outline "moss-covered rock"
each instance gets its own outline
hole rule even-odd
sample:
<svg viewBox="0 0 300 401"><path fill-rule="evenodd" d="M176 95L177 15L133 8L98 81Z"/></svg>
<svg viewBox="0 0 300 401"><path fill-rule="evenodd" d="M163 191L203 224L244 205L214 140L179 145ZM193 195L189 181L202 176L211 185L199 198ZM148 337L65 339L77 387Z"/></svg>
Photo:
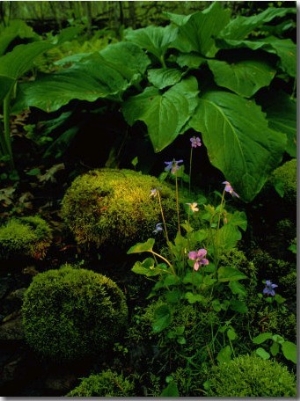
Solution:
<svg viewBox="0 0 300 401"><path fill-rule="evenodd" d="M78 244L88 245L93 243L97 246L112 246L127 249L136 242L141 242L152 236L157 223L162 221L158 199L150 197L151 189L160 188L162 203L166 221L172 231L172 226L176 227L176 207L174 191L154 177L141 174L131 170L99 169L90 172L76 178L69 189L67 190L62 202L62 216L66 224L73 233Z"/></svg>
<svg viewBox="0 0 300 401"><path fill-rule="evenodd" d="M68 361L91 358L107 351L112 343L116 340L127 324L128 310L124 294L113 280L107 277L89 270L66 265L56 270L49 270L34 277L32 282L24 295L24 300L22 309L25 338L28 344L38 353L42 356L59 361Z"/></svg>
<svg viewBox="0 0 300 401"><path fill-rule="evenodd" d="M292 159L274 170L270 178L270 181L287 202L293 207L296 208L297 192L297 159Z"/></svg>
<svg viewBox="0 0 300 401"><path fill-rule="evenodd" d="M71 391L65 396L69 397L130 397L135 396L134 387L134 383L129 380L122 375L112 371L109 369L97 374L92 374L88 377L82 379L79 385Z"/></svg>
<svg viewBox="0 0 300 401"><path fill-rule="evenodd" d="M12 218L4 225L0 229L0 257L4 259L8 259L12 257L29 256L38 259L42 259L45 255L52 241L52 230L45 220L38 216L27 216L29 217Z"/></svg>
<svg viewBox="0 0 300 401"><path fill-rule="evenodd" d="M275 361L265 360L254 356L244 355L234 359L227 363L223 363L217 366L212 367L209 377L209 388L206 395L213 397L296 397L296 383L295 376L287 370L286 366L282 365Z"/></svg>

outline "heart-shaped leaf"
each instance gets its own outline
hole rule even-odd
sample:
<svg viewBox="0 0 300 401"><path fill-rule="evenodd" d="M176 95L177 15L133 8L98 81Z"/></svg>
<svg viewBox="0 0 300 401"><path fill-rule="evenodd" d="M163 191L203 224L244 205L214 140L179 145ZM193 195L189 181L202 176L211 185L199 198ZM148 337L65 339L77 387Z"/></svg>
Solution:
<svg viewBox="0 0 300 401"><path fill-rule="evenodd" d="M278 166L285 148L287 137L270 129L265 115L254 102L230 93L218 91L206 92L200 99L198 106L189 122L189 126L202 134L204 143L208 151L209 159L214 166L221 170L226 178L232 185L237 193L246 201L251 201L261 189L271 171Z"/></svg>
<svg viewBox="0 0 300 401"><path fill-rule="evenodd" d="M139 120L145 122L148 128L148 133L154 148L155 152L159 152L174 141L190 118L197 105L198 86L195 77L190 77L173 86L162 94L158 89L151 87L146 88L144 92L136 96L131 97L124 102L122 109L125 118L130 125Z"/></svg>

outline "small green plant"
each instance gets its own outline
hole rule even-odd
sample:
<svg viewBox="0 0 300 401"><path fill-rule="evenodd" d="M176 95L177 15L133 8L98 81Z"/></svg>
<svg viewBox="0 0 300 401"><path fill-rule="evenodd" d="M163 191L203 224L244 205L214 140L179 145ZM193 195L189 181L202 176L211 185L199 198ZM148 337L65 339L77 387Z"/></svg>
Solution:
<svg viewBox="0 0 300 401"><path fill-rule="evenodd" d="M180 366L185 366L195 370L201 370L201 364L208 359L222 361L227 361L235 356L235 347L238 342L239 336L234 326L239 314L246 314L248 309L245 300L247 292L241 281L247 279L246 275L233 265L221 258L227 251L234 249L241 238L241 230L245 230L247 225L245 214L237 211L229 212L225 207L225 194L231 194L235 199L239 197L228 181L223 181L224 187L222 194L218 193L220 204L216 206L205 204L204 198L198 202L186 202L186 218L183 222L179 204L178 178L183 176L183 166L179 166L182 160L166 162L166 167L162 179L166 178L166 172L175 180L175 189L177 224L177 233L174 240L170 240L168 221L165 216L159 188L153 188L150 196L157 201L161 211L161 223L157 223L154 233L157 236L164 234L167 246L156 252L154 238L149 238L146 242L137 244L128 249L128 254L150 253L149 257L134 264L132 271L156 281L148 298L157 298L157 303L150 306L152 313L151 322L152 334L157 336L162 354L174 363L168 363L170 372ZM165 390L167 394L175 392L176 382L170 381ZM196 338L199 332L207 334L201 336L201 341Z"/></svg>
<svg viewBox="0 0 300 401"><path fill-rule="evenodd" d="M52 231L47 222L39 216L27 216L29 217L12 218L4 225L0 229L0 252L1 258L6 259L13 258L11 257L28 256L37 259L43 259L52 241Z"/></svg>
<svg viewBox="0 0 300 401"><path fill-rule="evenodd" d="M286 340L281 336L277 334L273 334L270 332L262 333L254 338L252 340L254 344L264 344L264 348L260 347L255 350L257 355L264 359L270 359L271 357L275 357L279 354L280 350L284 356L287 360L291 361L296 364L297 362L297 348L296 344ZM269 352L265 349L266 347L269 351Z"/></svg>
<svg viewBox="0 0 300 401"><path fill-rule="evenodd" d="M210 397L295 397L297 388L295 376L287 370L287 367L282 365L275 361L268 360L264 360L258 357L247 355L243 355L234 359L227 363L222 363L217 366L212 367L208 375L208 381L205 382L204 386L206 390L206 395Z"/></svg>
<svg viewBox="0 0 300 401"><path fill-rule="evenodd" d="M97 374L92 374L88 377L82 378L80 384L66 395L68 397L130 397L135 396L135 387L133 381L130 381L129 378L124 377L123 374L119 374L109 369Z"/></svg>
<svg viewBox="0 0 300 401"><path fill-rule="evenodd" d="M68 264L57 270L50 270L36 275L25 293L22 310L25 338L28 344L41 356L59 361L70 361L96 357L106 352L110 345L117 341L120 334L127 326L128 311L124 294L114 281L105 276L83 268L74 268Z"/></svg>

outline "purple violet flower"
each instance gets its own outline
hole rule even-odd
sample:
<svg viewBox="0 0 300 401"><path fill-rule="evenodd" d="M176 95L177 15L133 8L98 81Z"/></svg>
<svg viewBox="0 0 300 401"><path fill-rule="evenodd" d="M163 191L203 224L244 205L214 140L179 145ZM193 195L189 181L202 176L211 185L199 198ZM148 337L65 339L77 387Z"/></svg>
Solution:
<svg viewBox="0 0 300 401"><path fill-rule="evenodd" d="M190 137L191 145L194 149L195 148L202 146L202 145L201 141L199 137L195 137L195 136L191 138Z"/></svg>
<svg viewBox="0 0 300 401"><path fill-rule="evenodd" d="M156 226L155 230L153 232L154 234L158 234L159 232L163 231L162 224L163 223L157 223Z"/></svg>
<svg viewBox="0 0 300 401"><path fill-rule="evenodd" d="M268 280L266 280L265 285L265 287L263 291L263 294L268 295L275 296L275 292L274 288L277 288L278 286L277 284L273 284L272 281Z"/></svg>
<svg viewBox="0 0 300 401"><path fill-rule="evenodd" d="M183 162L183 160L178 160L177 162L174 158L173 161L169 162L163 162L166 164L165 171L171 171L172 174L174 174L179 170L180 166L178 164Z"/></svg>
<svg viewBox="0 0 300 401"><path fill-rule="evenodd" d="M209 260L205 258L207 251L204 249L200 249L197 251L190 251L188 255L189 259L194 260L195 262L193 267L195 271L199 271L198 270L201 265L207 265L209 264Z"/></svg>
<svg viewBox="0 0 300 401"><path fill-rule="evenodd" d="M225 191L230 193L233 197L238 197L239 199L239 196L233 189L231 185L228 181L224 181L223 184L225 184L225 189L224 189Z"/></svg>

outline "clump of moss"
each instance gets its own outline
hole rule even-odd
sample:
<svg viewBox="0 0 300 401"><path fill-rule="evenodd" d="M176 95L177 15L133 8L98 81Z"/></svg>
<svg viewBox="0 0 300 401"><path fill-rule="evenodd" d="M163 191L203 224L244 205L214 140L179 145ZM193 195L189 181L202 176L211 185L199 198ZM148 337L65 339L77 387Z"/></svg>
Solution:
<svg viewBox="0 0 300 401"><path fill-rule="evenodd" d="M61 361L68 361L91 358L108 350L110 346L118 337L127 324L128 310L124 294L114 281L107 277L89 270L65 265L59 269L46 271L35 276L31 284L24 294L24 300L22 310L24 331L26 341L36 352L45 357Z"/></svg>
<svg viewBox="0 0 300 401"><path fill-rule="evenodd" d="M0 254L3 259L7 259L18 256L23 255L32 257L36 259L42 259L45 255L52 241L52 231L47 222L38 216L27 216L29 217L12 218L4 225L0 229Z"/></svg>
<svg viewBox="0 0 300 401"><path fill-rule="evenodd" d="M127 379L129 378L124 378L123 374L119 374L108 369L98 374L92 374L88 377L82 379L80 384L66 395L68 397L130 397L135 396L134 387L134 383Z"/></svg>
<svg viewBox="0 0 300 401"><path fill-rule="evenodd" d="M207 396L218 397L296 397L296 383L295 376L289 372L286 366L282 365L275 361L265 360L255 356L244 355L234 359L227 363L223 363L217 366L213 366L209 375Z"/></svg>
<svg viewBox="0 0 300 401"><path fill-rule="evenodd" d="M270 181L274 185L278 192L282 194L284 198L292 207L296 208L297 190L297 159L292 159L274 170L271 176Z"/></svg>
<svg viewBox="0 0 300 401"><path fill-rule="evenodd" d="M174 191L154 177L141 174L131 170L103 169L97 169L78 177L73 182L71 186L66 192L62 202L62 216L66 224L73 233L78 244L88 245L93 243L97 246L116 246L120 249L125 249L137 242L141 242L152 236L157 223L161 221L161 215L158 200L150 197L151 189L156 188L160 189L165 218L170 228L176 227L176 207Z"/></svg>

